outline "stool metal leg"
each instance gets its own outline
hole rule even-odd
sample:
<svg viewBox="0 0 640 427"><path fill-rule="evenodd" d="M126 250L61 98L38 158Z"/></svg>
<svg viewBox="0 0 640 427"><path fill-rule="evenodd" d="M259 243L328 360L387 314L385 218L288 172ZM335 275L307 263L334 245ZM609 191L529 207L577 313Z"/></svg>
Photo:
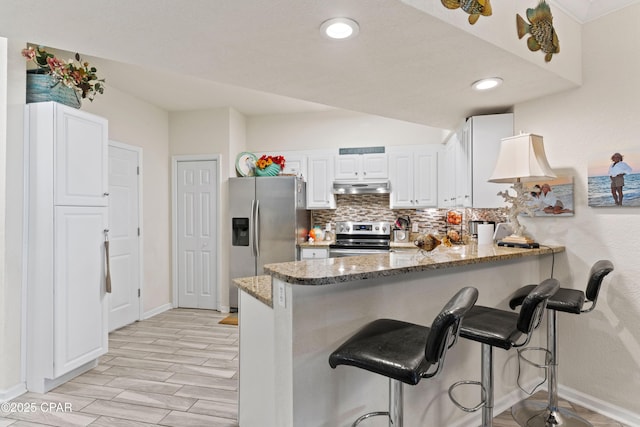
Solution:
<svg viewBox="0 0 640 427"><path fill-rule="evenodd" d="M484 402L482 409L482 427L493 427L494 388L493 363L492 357L493 349L491 345L483 343L481 350L482 354L481 359L482 359L481 366L481 381L482 387L485 391Z"/></svg>
<svg viewBox="0 0 640 427"><path fill-rule="evenodd" d="M397 380L389 379L389 427L403 427L403 383Z"/></svg>
<svg viewBox="0 0 640 427"><path fill-rule="evenodd" d="M548 402L523 400L512 407L512 416L520 426L527 427L593 427L593 425L570 410L558 407L558 395L557 378L558 356L557 317L557 311L548 309L547 338L547 345L550 356L549 363L547 367L548 377Z"/></svg>
<svg viewBox="0 0 640 427"><path fill-rule="evenodd" d="M389 411L378 411L365 414L358 418L352 425L352 427L356 427L361 422L369 418L376 416L388 416L389 423L389 427L403 427L403 382L389 378Z"/></svg>

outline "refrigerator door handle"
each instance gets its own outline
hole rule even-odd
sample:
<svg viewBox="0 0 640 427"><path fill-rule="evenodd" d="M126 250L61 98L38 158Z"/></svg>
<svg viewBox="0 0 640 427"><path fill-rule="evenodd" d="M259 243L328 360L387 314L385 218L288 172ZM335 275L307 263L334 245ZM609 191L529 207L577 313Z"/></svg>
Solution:
<svg viewBox="0 0 640 427"><path fill-rule="evenodd" d="M252 254L254 257L257 256L256 249L256 235L255 230L256 232L255 212L256 204L256 200L254 199L251 203L250 219L249 223L251 232L252 248Z"/></svg>
<svg viewBox="0 0 640 427"><path fill-rule="evenodd" d="M259 200L256 200L255 215L255 229L254 227L255 233L254 243L255 245L255 254L256 256L260 256L260 248L259 244L260 230L259 225L260 227L260 219Z"/></svg>

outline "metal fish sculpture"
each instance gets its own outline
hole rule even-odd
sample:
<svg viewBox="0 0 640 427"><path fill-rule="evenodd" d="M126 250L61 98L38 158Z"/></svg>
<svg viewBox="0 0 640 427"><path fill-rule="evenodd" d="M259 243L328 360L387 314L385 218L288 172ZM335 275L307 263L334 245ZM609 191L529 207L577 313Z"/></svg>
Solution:
<svg viewBox="0 0 640 427"><path fill-rule="evenodd" d="M442 243L441 241L432 234L426 234L428 235L420 234L413 243L422 251L429 252L433 250Z"/></svg>
<svg viewBox="0 0 640 427"><path fill-rule="evenodd" d="M542 50L545 54L545 61L548 62L552 59L552 55L559 53L560 50L558 37L553 26L553 18L549 6L545 0L541 0L536 9L528 8L526 13L529 24L518 14L516 15L518 37L521 39L528 33L532 35L527 40L527 46L532 51Z"/></svg>
<svg viewBox="0 0 640 427"><path fill-rule="evenodd" d="M449 9L455 9L460 8L471 16L467 19L471 25L475 24L481 15L484 16L490 16L492 12L490 0L441 0L442 4Z"/></svg>

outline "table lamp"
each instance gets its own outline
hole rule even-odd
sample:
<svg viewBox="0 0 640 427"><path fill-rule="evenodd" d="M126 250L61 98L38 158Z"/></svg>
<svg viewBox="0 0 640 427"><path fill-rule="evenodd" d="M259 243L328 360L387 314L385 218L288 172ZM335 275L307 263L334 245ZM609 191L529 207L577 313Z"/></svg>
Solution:
<svg viewBox="0 0 640 427"><path fill-rule="evenodd" d="M512 188L516 196L511 195L508 190L496 193L504 198L506 202L512 204L508 209L509 222L513 233L497 243L501 246L513 246L529 248L540 247L536 242L525 234L525 226L520 224L518 216L521 212L533 216L531 208L528 203L531 199L529 193L524 187L523 182L536 181L557 177L549 165L545 154L542 136L531 134L521 134L516 136L505 138L501 140L500 150L495 168L488 181L498 183L513 183Z"/></svg>

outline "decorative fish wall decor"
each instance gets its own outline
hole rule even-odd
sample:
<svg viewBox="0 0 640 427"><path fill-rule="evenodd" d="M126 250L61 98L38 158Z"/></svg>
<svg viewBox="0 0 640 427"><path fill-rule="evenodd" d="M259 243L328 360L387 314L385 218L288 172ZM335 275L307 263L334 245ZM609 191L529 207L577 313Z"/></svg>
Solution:
<svg viewBox="0 0 640 427"><path fill-rule="evenodd" d="M560 50L558 37L553 26L553 18L549 6L545 0L541 0L535 9L528 8L526 13L529 24L517 13L516 20L518 36L521 40L527 33L532 35L527 40L527 46L532 51L542 50L545 54L545 61L548 62L552 59L553 54L557 54Z"/></svg>
<svg viewBox="0 0 640 427"><path fill-rule="evenodd" d="M484 16L490 16L492 12L490 0L441 0L442 4L449 9L455 9L460 8L471 16L467 19L471 25L475 24L481 15Z"/></svg>

